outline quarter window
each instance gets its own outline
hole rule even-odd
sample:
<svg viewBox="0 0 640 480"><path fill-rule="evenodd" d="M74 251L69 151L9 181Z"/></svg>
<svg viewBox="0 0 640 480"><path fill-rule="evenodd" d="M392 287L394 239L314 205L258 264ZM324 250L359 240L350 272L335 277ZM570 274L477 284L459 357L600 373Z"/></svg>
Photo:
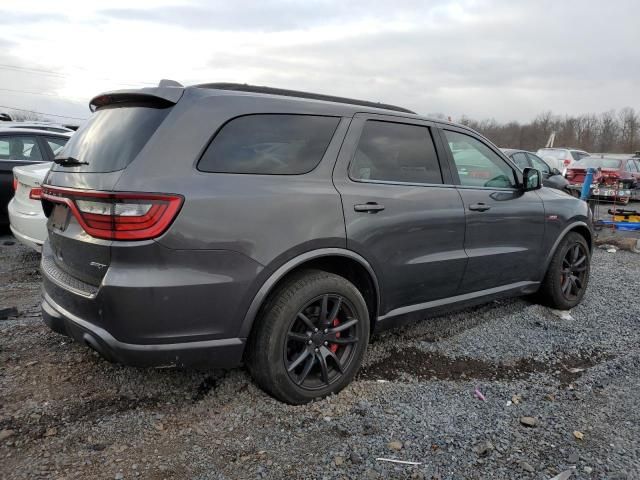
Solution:
<svg viewBox="0 0 640 480"><path fill-rule="evenodd" d="M32 161L42 161L42 156L36 138L27 136L7 136L0 138L0 159Z"/></svg>
<svg viewBox="0 0 640 480"><path fill-rule="evenodd" d="M500 188L515 188L516 184L513 171L506 162L482 142L468 135L448 130L444 130L445 135L455 163L461 185L477 187Z"/></svg>
<svg viewBox="0 0 640 480"><path fill-rule="evenodd" d="M252 174L302 174L313 170L320 162L330 142L340 119L336 117L278 114L258 114L235 118L223 126L205 152L198 165L198 169L206 172Z"/></svg>
<svg viewBox="0 0 640 480"><path fill-rule="evenodd" d="M368 181L384 181L426 184L442 184L442 177L434 145L429 128L421 126L373 120L369 120L365 124L354 158L350 166L350 177L355 180Z"/></svg>

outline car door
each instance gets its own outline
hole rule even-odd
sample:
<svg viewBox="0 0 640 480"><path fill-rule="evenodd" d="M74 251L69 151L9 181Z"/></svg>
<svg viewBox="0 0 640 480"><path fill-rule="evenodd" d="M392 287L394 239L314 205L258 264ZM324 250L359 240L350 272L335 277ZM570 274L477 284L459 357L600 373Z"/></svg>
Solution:
<svg viewBox="0 0 640 480"><path fill-rule="evenodd" d="M638 169L637 163L633 159L629 159L626 163L627 163L626 169L630 174L633 177L634 181L633 187L636 188L640 185L640 172Z"/></svg>
<svg viewBox="0 0 640 480"><path fill-rule="evenodd" d="M452 182L448 170L443 177L436 146L439 138L433 135L433 123L393 116L357 114L352 121L334 171L334 183L342 198L347 238L347 247L363 256L373 267L377 275L381 293L381 316L422 309L427 302L452 296L456 292L466 264L466 256L463 245L465 224L464 212L460 195Z"/></svg>
<svg viewBox="0 0 640 480"><path fill-rule="evenodd" d="M468 261L459 293L464 294L499 287L516 287L519 282L539 281L540 266L543 260L542 248L544 235L545 219L543 204L536 191L524 192L519 188L520 181L515 168L485 140L468 130L445 126L441 131L443 142L447 148L452 175L457 183L464 204L466 220L465 250L468 256Z"/></svg>
<svg viewBox="0 0 640 480"><path fill-rule="evenodd" d="M48 158L44 156L36 135L6 133L0 135L0 223L5 225L8 221L7 206L13 195L13 167L28 164L42 162Z"/></svg>

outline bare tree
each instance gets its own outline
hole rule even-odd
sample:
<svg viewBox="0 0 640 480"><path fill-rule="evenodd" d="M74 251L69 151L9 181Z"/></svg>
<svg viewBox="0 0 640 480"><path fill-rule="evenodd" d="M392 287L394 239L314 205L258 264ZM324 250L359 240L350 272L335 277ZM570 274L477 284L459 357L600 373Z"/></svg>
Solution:
<svg viewBox="0 0 640 480"><path fill-rule="evenodd" d="M625 107L619 112L620 124L620 135L621 145L624 150L628 152L634 152L638 144L640 121L637 114L633 108L629 107Z"/></svg>

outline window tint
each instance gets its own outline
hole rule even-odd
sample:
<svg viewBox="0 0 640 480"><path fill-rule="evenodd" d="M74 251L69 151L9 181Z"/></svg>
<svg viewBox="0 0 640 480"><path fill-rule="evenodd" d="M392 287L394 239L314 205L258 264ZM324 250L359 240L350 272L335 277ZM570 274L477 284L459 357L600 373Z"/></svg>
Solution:
<svg viewBox="0 0 640 480"><path fill-rule="evenodd" d="M379 121L366 121L355 156L350 166L350 177L356 180L370 180L433 184L443 182L435 149L429 128L413 125Z"/></svg>
<svg viewBox="0 0 640 480"><path fill-rule="evenodd" d="M37 141L35 137L23 136L6 136L4 137L0 137L0 159L35 161L42 161L42 156Z"/></svg>
<svg viewBox="0 0 640 480"><path fill-rule="evenodd" d="M46 136L46 140L54 155L54 156L58 154L66 144L69 138L47 137Z"/></svg>
<svg viewBox="0 0 640 480"><path fill-rule="evenodd" d="M478 187L505 188L515 187L514 173L507 163L482 142L466 134L444 130L447 141L455 162L461 185Z"/></svg>
<svg viewBox="0 0 640 480"><path fill-rule="evenodd" d="M205 152L198 165L199 170L220 173L262 174L302 174L313 170L321 160L339 122L339 118L319 116L278 114L259 114L235 118L223 126Z"/></svg>
<svg viewBox="0 0 640 480"><path fill-rule="evenodd" d="M167 115L171 109L167 108L162 109L153 107L125 104L102 108L95 112L90 118L69 140L66 146L59 154L63 157L71 157L88 164L73 167L73 171L90 172L105 172L118 171L127 167L139 153ZM70 167L54 164L52 170L68 171Z"/></svg>
<svg viewBox="0 0 640 480"><path fill-rule="evenodd" d="M580 157L581 159L583 155L580 154L580 152L574 151L570 151L571 154L574 160L580 160Z"/></svg>
<svg viewBox="0 0 640 480"><path fill-rule="evenodd" d="M551 173L551 170L549 166L541 159L537 156L532 154L527 154L530 161L533 166L533 168L540 170L543 174L547 174Z"/></svg>
<svg viewBox="0 0 640 480"><path fill-rule="evenodd" d="M522 170L530 166L526 156L523 152L515 152L511 157L515 164Z"/></svg>

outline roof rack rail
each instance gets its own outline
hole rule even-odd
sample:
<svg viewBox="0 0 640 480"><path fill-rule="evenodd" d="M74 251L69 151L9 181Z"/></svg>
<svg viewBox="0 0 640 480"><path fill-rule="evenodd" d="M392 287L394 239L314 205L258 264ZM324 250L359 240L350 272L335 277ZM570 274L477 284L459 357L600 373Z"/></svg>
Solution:
<svg viewBox="0 0 640 480"><path fill-rule="evenodd" d="M252 85L231 83L209 83L205 84L199 84L193 86L200 88L216 89L268 94L325 101L357 105L414 114L416 113L406 108L393 105L347 98L307 92Z"/></svg>

